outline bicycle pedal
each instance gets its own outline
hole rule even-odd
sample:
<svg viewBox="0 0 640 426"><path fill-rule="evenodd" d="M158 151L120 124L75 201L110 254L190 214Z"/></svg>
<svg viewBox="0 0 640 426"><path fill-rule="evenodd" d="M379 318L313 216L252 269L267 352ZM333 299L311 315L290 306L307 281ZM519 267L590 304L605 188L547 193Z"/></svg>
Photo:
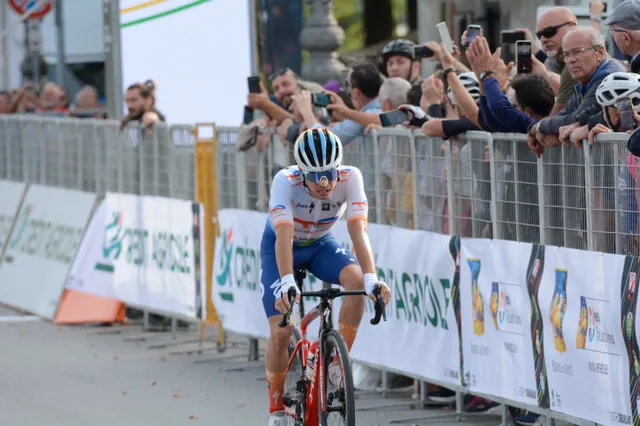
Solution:
<svg viewBox="0 0 640 426"><path fill-rule="evenodd" d="M285 394L284 396L283 394L283 401L284 405L290 407L294 407L297 405L298 401L298 395Z"/></svg>

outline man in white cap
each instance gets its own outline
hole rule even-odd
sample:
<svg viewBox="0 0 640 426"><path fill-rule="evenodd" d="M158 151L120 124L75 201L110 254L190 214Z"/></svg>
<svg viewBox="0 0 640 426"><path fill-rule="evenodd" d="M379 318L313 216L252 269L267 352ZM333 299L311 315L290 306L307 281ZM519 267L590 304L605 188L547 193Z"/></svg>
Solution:
<svg viewBox="0 0 640 426"><path fill-rule="evenodd" d="M614 41L622 53L631 57L631 72L636 73L640 73L640 0L625 0L616 7L605 21L604 24L609 26L609 31Z"/></svg>

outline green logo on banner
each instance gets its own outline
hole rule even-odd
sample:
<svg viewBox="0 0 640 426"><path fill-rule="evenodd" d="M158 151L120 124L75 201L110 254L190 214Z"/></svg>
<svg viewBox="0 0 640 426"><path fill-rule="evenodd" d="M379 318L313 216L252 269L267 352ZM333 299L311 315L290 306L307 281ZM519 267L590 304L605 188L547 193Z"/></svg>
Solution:
<svg viewBox="0 0 640 426"><path fill-rule="evenodd" d="M187 274L191 273L188 247L189 247L190 238L188 234L179 234L161 231L151 232L145 229L127 228L123 226L124 216L123 212L111 212L111 219L105 227L103 239L102 261L97 263L95 269L111 273L115 270L114 263L122 258L129 264L139 267L151 266L156 269ZM146 252L147 240L151 236L151 246L150 255Z"/></svg>

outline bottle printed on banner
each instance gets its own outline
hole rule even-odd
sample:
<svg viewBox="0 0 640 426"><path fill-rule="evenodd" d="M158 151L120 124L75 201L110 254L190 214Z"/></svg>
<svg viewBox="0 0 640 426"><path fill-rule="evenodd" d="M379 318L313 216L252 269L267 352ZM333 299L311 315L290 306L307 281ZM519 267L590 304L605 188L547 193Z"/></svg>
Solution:
<svg viewBox="0 0 640 426"><path fill-rule="evenodd" d="M580 318L579 319L578 328L576 338L576 347L580 349L585 349L586 345L587 332L588 326L588 311L585 297L581 296Z"/></svg>
<svg viewBox="0 0 640 426"><path fill-rule="evenodd" d="M499 286L497 282L492 282L492 292L490 302L490 310L495 328L497 330L499 330L498 321L499 297Z"/></svg>
<svg viewBox="0 0 640 426"><path fill-rule="evenodd" d="M479 336L484 335L484 305L478 284L478 280L481 264L479 259L466 259L470 268L472 277L472 309L474 333Z"/></svg>
<svg viewBox="0 0 640 426"><path fill-rule="evenodd" d="M556 350L561 353L566 353L566 344L564 339L562 327L567 305L566 288L568 270L564 269L555 269L555 275L556 283L553 297L550 309L550 317L554 338L554 342Z"/></svg>

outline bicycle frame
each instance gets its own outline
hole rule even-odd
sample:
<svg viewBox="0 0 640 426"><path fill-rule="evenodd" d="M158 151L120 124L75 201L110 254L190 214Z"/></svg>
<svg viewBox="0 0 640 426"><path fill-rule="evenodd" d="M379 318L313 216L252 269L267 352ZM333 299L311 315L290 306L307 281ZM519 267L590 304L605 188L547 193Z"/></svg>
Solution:
<svg viewBox="0 0 640 426"><path fill-rule="evenodd" d="M318 344L321 340L323 333L333 329L333 320L331 315L332 309L332 300L324 300L309 312L303 316L299 325L301 338L296 345L289 360L287 367L288 372L300 350L301 356L303 371L307 369L307 360L310 349L316 352L316 366L313 380L309 383L305 380L305 401L306 405L305 416L305 426L317 426L319 423L316 389L320 385L320 399L322 402L322 409L326 411L326 398L324 392L324 377L322 376L324 371L324 359L323 348L318 348ZM307 329L310 323L319 317L321 317L320 327L317 341L310 344L307 335ZM295 418L296 413L288 407L284 407L287 413ZM304 303L301 297L300 306L300 310L301 316L304 312Z"/></svg>

